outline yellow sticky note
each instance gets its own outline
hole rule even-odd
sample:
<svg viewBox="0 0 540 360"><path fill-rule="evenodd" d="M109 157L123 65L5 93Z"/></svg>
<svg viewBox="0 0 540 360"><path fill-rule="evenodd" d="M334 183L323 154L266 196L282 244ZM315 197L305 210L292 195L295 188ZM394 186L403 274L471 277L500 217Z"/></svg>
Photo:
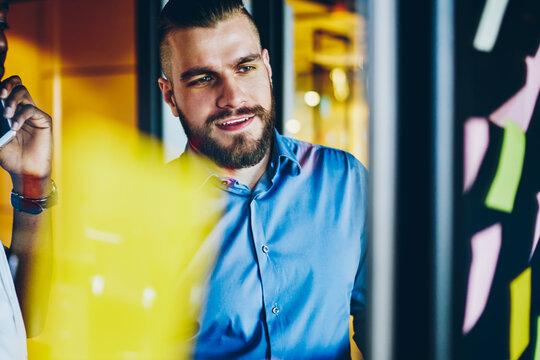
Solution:
<svg viewBox="0 0 540 360"><path fill-rule="evenodd" d="M511 296L511 309L510 332L510 360L517 360L526 348L529 342L530 336L529 330L530 326L531 285L531 268L528 268L510 283Z"/></svg>
<svg viewBox="0 0 540 360"><path fill-rule="evenodd" d="M515 197L520 181L521 177L525 152L526 139L524 131L512 121L506 121L503 143L498 168L492 184L485 201L486 206L489 208L511 213L513 209Z"/></svg>
<svg viewBox="0 0 540 360"><path fill-rule="evenodd" d="M540 317L538 317L537 322L537 337L535 353L534 360L540 360Z"/></svg>

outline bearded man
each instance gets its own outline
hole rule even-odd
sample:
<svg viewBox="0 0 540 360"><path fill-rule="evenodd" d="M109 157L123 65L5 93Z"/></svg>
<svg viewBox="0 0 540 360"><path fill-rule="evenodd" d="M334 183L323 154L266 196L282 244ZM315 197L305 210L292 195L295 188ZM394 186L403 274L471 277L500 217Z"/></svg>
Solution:
<svg viewBox="0 0 540 360"><path fill-rule="evenodd" d="M343 151L303 142L281 136L274 128L274 102L272 92L272 71L267 50L261 48L257 27L240 0L210 0L194 1L170 0L160 15L160 56L165 77L158 80L164 99L175 116L179 117L188 138L187 150L174 164L187 170L186 163L207 163L207 176L200 179L201 187L219 187L223 200L215 204L222 215L211 236L219 245L218 255L208 280L194 344L193 357L200 359L350 359L349 318L354 316L354 341L363 349L366 289L366 248L364 239L366 206L366 169L351 155Z"/></svg>

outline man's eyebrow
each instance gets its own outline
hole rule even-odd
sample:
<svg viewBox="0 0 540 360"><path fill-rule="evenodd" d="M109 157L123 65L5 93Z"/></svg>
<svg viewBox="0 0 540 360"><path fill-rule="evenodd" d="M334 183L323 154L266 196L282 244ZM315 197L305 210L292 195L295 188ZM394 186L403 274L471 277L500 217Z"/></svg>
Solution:
<svg viewBox="0 0 540 360"><path fill-rule="evenodd" d="M208 67L200 66L196 66L187 70L182 73L180 79L184 82L196 76L204 74L215 75L216 73L215 71Z"/></svg>
<svg viewBox="0 0 540 360"><path fill-rule="evenodd" d="M253 54L251 54L240 58L236 61L236 65L242 64L244 63L256 61L261 59L261 55L257 53Z"/></svg>
<svg viewBox="0 0 540 360"><path fill-rule="evenodd" d="M180 77L181 81L185 82L196 76L205 74L212 75L217 75L216 71L215 71L208 67L202 66L195 66L183 72ZM257 61L261 59L261 55L257 53L251 54L237 59L233 64L238 65L249 62Z"/></svg>

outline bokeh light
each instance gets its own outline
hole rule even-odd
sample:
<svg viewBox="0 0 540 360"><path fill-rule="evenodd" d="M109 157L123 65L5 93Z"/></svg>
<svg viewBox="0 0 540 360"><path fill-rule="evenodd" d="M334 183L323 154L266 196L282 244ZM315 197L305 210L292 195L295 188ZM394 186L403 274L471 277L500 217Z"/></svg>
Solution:
<svg viewBox="0 0 540 360"><path fill-rule="evenodd" d="M307 91L304 96L304 100L307 105L311 107L315 107L319 104L321 99L319 93L318 93L315 91Z"/></svg>

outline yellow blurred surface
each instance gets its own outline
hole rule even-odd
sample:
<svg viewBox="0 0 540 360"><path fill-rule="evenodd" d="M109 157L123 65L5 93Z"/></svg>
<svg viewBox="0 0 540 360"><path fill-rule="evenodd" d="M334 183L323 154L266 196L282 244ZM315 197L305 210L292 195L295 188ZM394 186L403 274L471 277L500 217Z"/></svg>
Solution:
<svg viewBox="0 0 540 360"><path fill-rule="evenodd" d="M10 29L6 32L9 48L6 64L6 76L19 75L30 92L37 106L52 116L55 140L54 179L61 184L64 166L62 162L64 130L65 124L77 124L81 113L90 116L96 116L109 122L125 124L135 129L137 125L136 98L135 5L135 0L112 0L104 2L90 2L82 0L43 0L11 3L8 18ZM9 202L11 183L8 175L0 172L0 192L6 195L0 197L0 237L5 245L10 245L12 209Z"/></svg>
<svg viewBox="0 0 540 360"><path fill-rule="evenodd" d="M201 183L192 183L175 169L167 168L154 155L157 145L139 136L135 130L95 116L80 114L77 125L65 127L63 150L63 183L59 185L61 197L54 219L52 264L43 263L39 266L54 266L49 306L43 333L29 343L30 359L182 359L187 354L199 309L204 278L214 258L215 249L204 245L204 240L214 225L218 214L212 211L214 195L197 190ZM36 293L47 292L46 285L31 280L31 285L39 287Z"/></svg>

